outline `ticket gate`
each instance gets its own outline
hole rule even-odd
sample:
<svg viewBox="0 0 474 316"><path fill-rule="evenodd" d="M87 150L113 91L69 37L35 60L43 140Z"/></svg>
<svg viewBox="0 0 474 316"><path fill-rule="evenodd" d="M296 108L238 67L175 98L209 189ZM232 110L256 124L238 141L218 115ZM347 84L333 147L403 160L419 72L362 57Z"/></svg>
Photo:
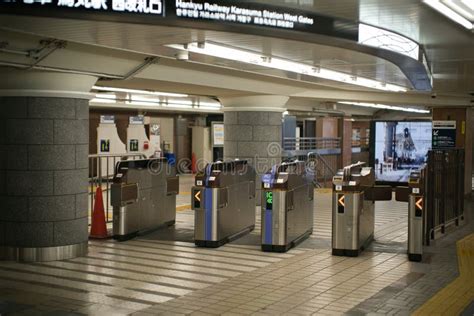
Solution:
<svg viewBox="0 0 474 316"><path fill-rule="evenodd" d="M408 202L408 246L407 252L409 260L418 262L422 260L423 250L424 222L424 213L426 185L426 166L424 166L418 170L412 171L409 178L408 187L396 187L396 201Z"/></svg>
<svg viewBox="0 0 474 316"><path fill-rule="evenodd" d="M295 162L289 162L276 165L267 173L263 175L262 180L261 226L262 238L262 250L273 252L285 252L289 249L295 246L307 238L313 232L314 186L309 174L307 174L304 162L297 161Z"/></svg>
<svg viewBox="0 0 474 316"><path fill-rule="evenodd" d="M129 239L164 226L174 225L176 217L176 195L179 194L179 178L177 177L175 168L168 165L166 158L161 158L157 159L150 159L127 161L122 161L117 164L115 174L111 188L111 203L113 207L113 238L121 241Z"/></svg>
<svg viewBox="0 0 474 316"><path fill-rule="evenodd" d="M360 252L366 248L373 240L375 224L374 219L374 211L375 201L386 200L392 200L392 190L390 186L375 186L375 178L373 169L370 167L363 167L365 162L360 162L347 166L337 172L333 179L333 191L332 255L348 256L358 256Z"/></svg>
<svg viewBox="0 0 474 316"><path fill-rule="evenodd" d="M198 246L216 248L245 234L253 230L255 226L255 216L256 206L255 189L256 171L244 160L236 160L238 161L218 162L208 164L203 171L198 173L195 178L195 185L192 189L192 208L195 212L195 244Z"/></svg>

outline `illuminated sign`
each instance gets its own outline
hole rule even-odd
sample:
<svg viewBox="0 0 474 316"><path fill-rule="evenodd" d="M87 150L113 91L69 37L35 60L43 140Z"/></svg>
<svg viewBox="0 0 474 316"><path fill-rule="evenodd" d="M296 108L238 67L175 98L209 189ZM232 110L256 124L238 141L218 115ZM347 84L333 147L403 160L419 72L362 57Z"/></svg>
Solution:
<svg viewBox="0 0 474 316"><path fill-rule="evenodd" d="M36 7L61 8L74 10L85 9L91 11L124 12L151 15L164 15L164 0L30 0L10 1L0 0L0 3L10 3Z"/></svg>
<svg viewBox="0 0 474 316"><path fill-rule="evenodd" d="M359 25L355 22L322 15L312 12L268 4L234 0L0 0L0 12L4 13L86 19L99 21L104 20L110 21L183 27L183 21L202 23L211 23L210 29L226 31L221 26L235 25L260 27L284 30L290 30L314 34L318 34L345 39L357 42ZM105 14L103 16L95 13ZM67 13L66 17L62 13Z"/></svg>
<svg viewBox="0 0 474 316"><path fill-rule="evenodd" d="M103 139L100 142L101 153L102 152L110 152L110 141L108 138L107 140Z"/></svg>
<svg viewBox="0 0 474 316"><path fill-rule="evenodd" d="M129 151L132 152L138 152L139 150L139 140L135 139L131 139L129 145L130 146Z"/></svg>
<svg viewBox="0 0 474 316"><path fill-rule="evenodd" d="M345 195L343 194L338 194L337 197L337 205L338 213L344 213L345 203Z"/></svg>
<svg viewBox="0 0 474 316"><path fill-rule="evenodd" d="M201 206L201 192L199 189L194 195L194 209L199 209Z"/></svg>
<svg viewBox="0 0 474 316"><path fill-rule="evenodd" d="M244 24L262 25L281 28L292 29L298 24L305 25L313 25L315 22L314 18L299 14L292 14L281 9L251 9L236 5L231 5L219 4L215 1L203 2L188 0L176 0L176 16L193 19L199 19L232 22Z"/></svg>
<svg viewBox="0 0 474 316"><path fill-rule="evenodd" d="M273 206L273 192L271 191L267 191L265 192L266 208L268 210L272 210Z"/></svg>

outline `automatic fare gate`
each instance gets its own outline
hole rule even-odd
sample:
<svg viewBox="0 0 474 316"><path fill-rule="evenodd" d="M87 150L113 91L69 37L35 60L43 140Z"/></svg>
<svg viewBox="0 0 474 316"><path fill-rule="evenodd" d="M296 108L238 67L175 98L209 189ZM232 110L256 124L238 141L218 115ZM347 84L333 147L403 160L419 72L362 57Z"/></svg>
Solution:
<svg viewBox="0 0 474 316"><path fill-rule="evenodd" d="M114 239L121 240L126 240L161 227L166 226L174 225L176 216L176 195L179 194L179 180L174 167L169 166L166 158L160 158L156 159L150 159L126 161L117 162L115 174L111 188L111 201L113 208L113 233Z"/></svg>
<svg viewBox="0 0 474 316"><path fill-rule="evenodd" d="M426 216L424 211L427 185L426 176L426 165L417 170L411 172L408 183L410 187L396 187L396 200L402 202L408 202L408 245L407 253L410 261L422 261L423 248L424 224Z"/></svg>
<svg viewBox="0 0 474 316"><path fill-rule="evenodd" d="M374 237L375 220L374 207L375 201L392 200L392 190L390 186L375 186L375 177L372 167L363 167L364 162L359 162L354 164L347 166L337 172L333 178L332 241L332 254L342 256L356 256L370 244Z"/></svg>
<svg viewBox="0 0 474 316"><path fill-rule="evenodd" d="M204 170L196 175L195 181L195 185L192 189L192 207L195 212L195 244L198 246L215 248L235 239L253 230L255 226L255 215L256 209L255 188L256 174L254 169L244 160L238 160L236 161L209 163Z"/></svg>
<svg viewBox="0 0 474 316"><path fill-rule="evenodd" d="M304 162L297 161L295 162L289 162L276 165L267 173L263 175L262 180L261 228L262 247L262 251L284 252L293 247L313 233L314 187L312 180L306 172L306 166Z"/></svg>

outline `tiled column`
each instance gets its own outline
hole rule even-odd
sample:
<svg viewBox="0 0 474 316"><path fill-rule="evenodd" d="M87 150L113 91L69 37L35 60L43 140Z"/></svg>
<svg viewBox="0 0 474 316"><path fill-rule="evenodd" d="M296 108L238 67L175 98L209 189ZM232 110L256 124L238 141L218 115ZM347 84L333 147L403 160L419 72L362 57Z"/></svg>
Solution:
<svg viewBox="0 0 474 316"><path fill-rule="evenodd" d="M248 160L252 166L256 169L257 175L257 202L260 202L260 177L273 166L281 161L282 149L282 113L286 110L285 107L288 97L280 96L252 96L250 97L221 98L221 101L224 106L224 124L225 128L224 139L224 159L235 159Z"/></svg>
<svg viewBox="0 0 474 316"><path fill-rule="evenodd" d="M87 254L88 226L88 182L89 120L88 93L90 86L96 81L94 77L58 74L18 72L4 74L9 78L9 82L26 83L21 90L10 86L0 89L0 259L26 261L45 261L66 259ZM84 92L63 90L70 81L76 82L76 88L82 88ZM56 86L55 91L49 90L49 86Z"/></svg>

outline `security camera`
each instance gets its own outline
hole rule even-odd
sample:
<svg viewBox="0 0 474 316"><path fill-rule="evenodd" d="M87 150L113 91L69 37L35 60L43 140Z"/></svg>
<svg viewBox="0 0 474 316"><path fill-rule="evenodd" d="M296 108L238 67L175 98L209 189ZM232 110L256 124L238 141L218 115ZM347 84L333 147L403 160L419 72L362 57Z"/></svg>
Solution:
<svg viewBox="0 0 474 316"><path fill-rule="evenodd" d="M188 61L189 59L189 55L188 51L180 51L176 53L175 58L180 61Z"/></svg>
<svg viewBox="0 0 474 316"><path fill-rule="evenodd" d="M437 97L437 95L438 94L434 93L431 95L431 99L432 97L433 99Z"/></svg>

